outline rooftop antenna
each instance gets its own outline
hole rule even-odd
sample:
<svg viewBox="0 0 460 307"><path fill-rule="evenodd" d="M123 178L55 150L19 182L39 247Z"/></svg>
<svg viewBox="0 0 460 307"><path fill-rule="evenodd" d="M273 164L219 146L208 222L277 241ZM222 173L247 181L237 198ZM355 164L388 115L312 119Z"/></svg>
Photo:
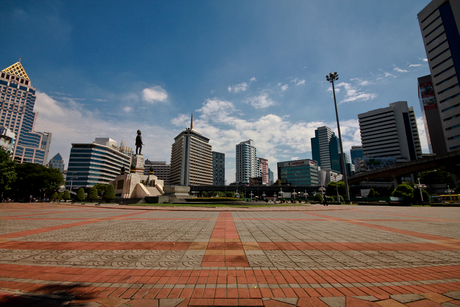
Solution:
<svg viewBox="0 0 460 307"><path fill-rule="evenodd" d="M193 130L193 112L191 115L191 130Z"/></svg>

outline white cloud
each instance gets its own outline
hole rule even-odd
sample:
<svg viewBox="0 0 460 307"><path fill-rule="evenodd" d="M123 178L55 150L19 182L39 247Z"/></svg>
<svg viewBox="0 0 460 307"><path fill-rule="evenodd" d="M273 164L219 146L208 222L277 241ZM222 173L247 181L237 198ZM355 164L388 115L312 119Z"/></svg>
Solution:
<svg viewBox="0 0 460 307"><path fill-rule="evenodd" d="M401 73L406 73L409 71L396 67L394 67L394 71Z"/></svg>
<svg viewBox="0 0 460 307"><path fill-rule="evenodd" d="M307 80L303 79L296 78L290 81L293 82L296 86L305 85L306 81Z"/></svg>
<svg viewBox="0 0 460 307"><path fill-rule="evenodd" d="M289 85L287 84L283 85L280 87L280 88L282 92L286 91L289 87Z"/></svg>
<svg viewBox="0 0 460 307"><path fill-rule="evenodd" d="M131 107L127 106L122 109L126 112L129 112L133 109Z"/></svg>
<svg viewBox="0 0 460 307"><path fill-rule="evenodd" d="M109 120L102 118L100 113L87 111L83 105L71 100L58 101L44 93L37 91L37 97L34 110L39 112L35 128L35 131L52 132L52 138L49 158L53 157L57 152L61 154L67 164L72 143L92 143L96 137L110 137L120 143L123 139L128 147L133 147L137 129L140 129L143 133L143 141L145 145L143 152L145 156L155 157L155 159L169 161L170 155L170 146L177 131L158 126L131 121Z"/></svg>
<svg viewBox="0 0 460 307"><path fill-rule="evenodd" d="M357 85L361 86L365 86L373 84L368 80L364 80L360 78L354 78L350 80L353 81L357 82Z"/></svg>
<svg viewBox="0 0 460 307"><path fill-rule="evenodd" d="M269 107L277 104L276 101L272 100L267 93L263 93L258 96L254 96L247 99L246 100L245 102L251 104L251 106L252 106L257 109L267 108Z"/></svg>
<svg viewBox="0 0 460 307"><path fill-rule="evenodd" d="M147 102L152 103L157 102L155 101L164 102L167 98L168 96L166 91L160 86L153 86L155 87L145 88L142 92L142 99Z"/></svg>
<svg viewBox="0 0 460 307"><path fill-rule="evenodd" d="M171 122L174 125L178 127L183 127L181 128L189 127L191 122L191 115L183 114L181 114L177 117L172 119Z"/></svg>
<svg viewBox="0 0 460 307"><path fill-rule="evenodd" d="M241 92L243 92L247 90L248 86L249 85L245 82L232 86L228 86L227 89L230 92L236 93Z"/></svg>
<svg viewBox="0 0 460 307"><path fill-rule="evenodd" d="M420 67L423 65L421 64L410 64L409 67Z"/></svg>
<svg viewBox="0 0 460 307"><path fill-rule="evenodd" d="M253 76L250 80L250 82L254 82L258 80L254 77Z"/></svg>
<svg viewBox="0 0 460 307"><path fill-rule="evenodd" d="M342 87L345 91L345 99L341 100L340 103L350 102L357 101L366 101L375 99L378 95L374 93L366 93L361 91L353 86L352 84L344 82L340 82L342 83L337 84L337 88L338 88Z"/></svg>

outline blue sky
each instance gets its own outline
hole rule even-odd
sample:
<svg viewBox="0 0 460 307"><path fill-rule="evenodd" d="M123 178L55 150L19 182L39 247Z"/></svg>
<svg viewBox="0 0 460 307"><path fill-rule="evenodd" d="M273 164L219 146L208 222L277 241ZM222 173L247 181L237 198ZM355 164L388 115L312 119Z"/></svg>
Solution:
<svg viewBox="0 0 460 307"><path fill-rule="evenodd" d="M20 59L38 93L35 111L39 112L35 130L53 132L50 157L59 152L67 163L72 143L93 142L95 137L109 137L133 147L137 128L142 131L145 146L143 152L147 159L169 161L171 146L176 135L190 124L190 114L194 113L194 128L209 138L214 150L226 153L226 183L235 181L235 144L250 139L254 140L259 156L269 159L269 166L276 172L276 161L311 158L310 140L318 126L336 127L331 87L324 77L331 71L337 71L340 79L336 83L339 113L345 150L360 143L357 115L402 100L413 106L416 113L424 152L428 152L417 94L417 77L430 74L416 16L430 1L388 0L260 1L81 1L3 1L0 15L1 67L5 68Z"/></svg>

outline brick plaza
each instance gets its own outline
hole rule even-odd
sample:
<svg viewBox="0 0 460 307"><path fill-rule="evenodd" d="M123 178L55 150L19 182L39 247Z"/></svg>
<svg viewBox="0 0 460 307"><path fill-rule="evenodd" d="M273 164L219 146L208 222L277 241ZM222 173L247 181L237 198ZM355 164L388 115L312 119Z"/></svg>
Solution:
<svg viewBox="0 0 460 307"><path fill-rule="evenodd" d="M76 306L331 306L460 306L460 208L361 206L313 206L242 209L176 208L172 209L69 205L25 204L0 205L0 305L8 306L63 305Z"/></svg>

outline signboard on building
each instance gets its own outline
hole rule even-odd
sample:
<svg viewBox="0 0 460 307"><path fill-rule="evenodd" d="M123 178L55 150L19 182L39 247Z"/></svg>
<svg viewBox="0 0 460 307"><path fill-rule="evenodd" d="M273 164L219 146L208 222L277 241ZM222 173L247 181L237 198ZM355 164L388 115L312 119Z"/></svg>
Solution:
<svg viewBox="0 0 460 307"><path fill-rule="evenodd" d="M299 160L284 162L278 162L278 166L281 167L285 167L300 166L309 165L313 166L316 165L314 160L305 159L303 160Z"/></svg>
<svg viewBox="0 0 460 307"><path fill-rule="evenodd" d="M434 109L437 108L436 100L432 83L431 81L426 81L428 82L420 83L420 88L419 88L421 99L423 104L424 110Z"/></svg>
<svg viewBox="0 0 460 307"><path fill-rule="evenodd" d="M362 172L363 168L366 171L370 171L389 166L394 165L398 162L396 158L365 158L360 161L360 168Z"/></svg>

